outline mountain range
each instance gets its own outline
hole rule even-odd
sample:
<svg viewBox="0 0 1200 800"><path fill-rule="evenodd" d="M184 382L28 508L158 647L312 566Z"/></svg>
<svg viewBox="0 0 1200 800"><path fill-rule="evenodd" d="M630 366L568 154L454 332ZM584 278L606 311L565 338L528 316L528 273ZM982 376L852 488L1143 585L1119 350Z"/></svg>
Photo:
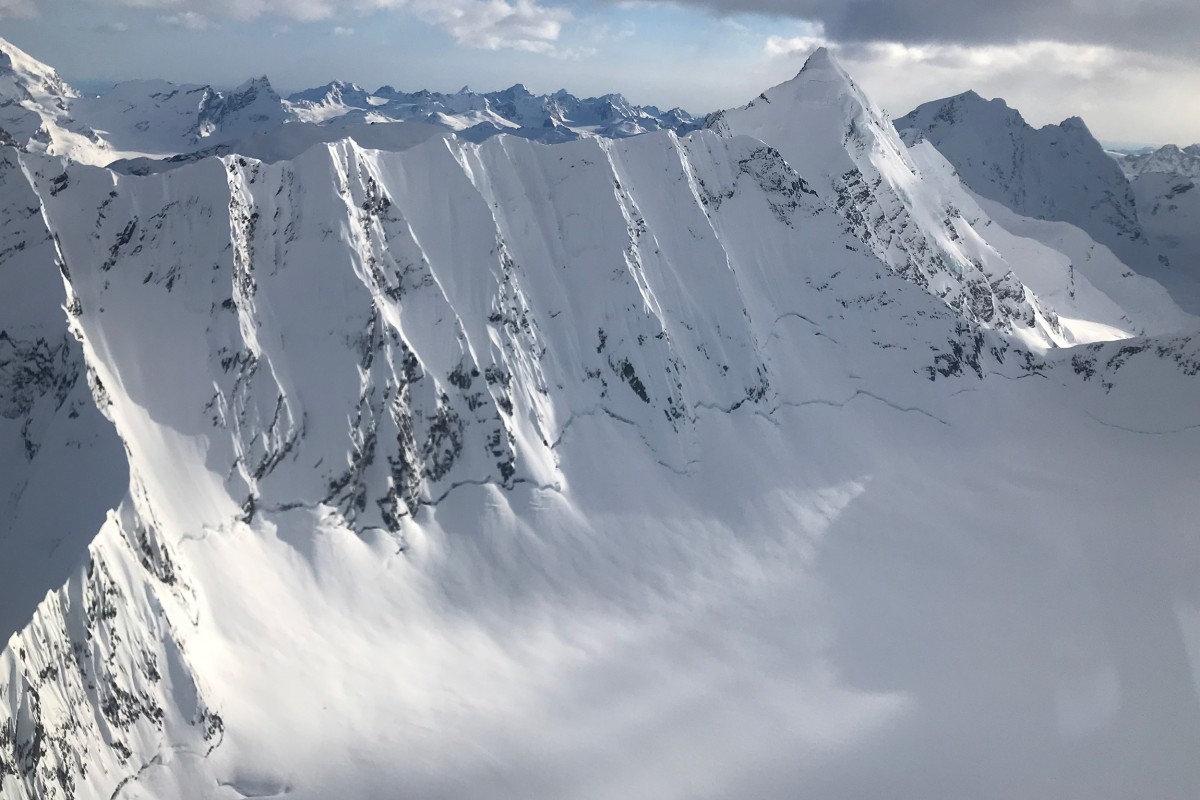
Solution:
<svg viewBox="0 0 1200 800"><path fill-rule="evenodd" d="M1137 190L1079 122L1034 132L1007 106L968 95L923 107L894 123L824 48L793 79L707 118L564 95L366 92L342 83L280 99L263 78L230 92L143 82L84 99L14 46L1 42L0 292L0 632L0 798L462 798L797 797L1192 798L1200 788L1200 549L1193 522L1200 514L1200 321L1135 260L1154 248Z"/></svg>
<svg viewBox="0 0 1200 800"><path fill-rule="evenodd" d="M27 149L68 157L77 162L104 166L120 159L158 159L189 154L242 153L269 138L297 139L297 130L305 130L304 145L325 140L325 126L344 139L348 130L380 124L395 131L395 122L422 123L476 142L502 132L548 143L598 135L615 138L668 129L683 134L699 127L701 122L680 109L635 106L619 94L580 99L563 90L550 95L533 95L521 84L497 92L475 93L465 87L454 95L425 91L406 93L385 85L372 94L352 83L336 82L281 98L264 75L224 92L207 85L178 85L159 80L136 80L119 83L100 95L86 96L66 85L53 69L6 43L0 47L0 90L8 102L0 116L0 127L6 140ZM300 143L284 150L290 158L302 151ZM273 161L282 154L262 153Z"/></svg>

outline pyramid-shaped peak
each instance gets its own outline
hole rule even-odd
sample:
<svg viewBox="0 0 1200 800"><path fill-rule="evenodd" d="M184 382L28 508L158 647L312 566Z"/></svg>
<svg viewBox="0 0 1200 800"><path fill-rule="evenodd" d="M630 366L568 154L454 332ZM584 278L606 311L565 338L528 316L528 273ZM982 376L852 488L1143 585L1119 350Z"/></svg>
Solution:
<svg viewBox="0 0 1200 800"><path fill-rule="evenodd" d="M273 93L273 88L267 76L263 75L246 80L232 91L234 94L238 94L253 90L261 90Z"/></svg>
<svg viewBox="0 0 1200 800"><path fill-rule="evenodd" d="M1093 137L1084 120L1080 117L1076 115L1064 119L1058 126L1061 130L1084 135L1089 138Z"/></svg>
<svg viewBox="0 0 1200 800"><path fill-rule="evenodd" d="M806 60L794 81L801 83L811 82L830 83L839 83L849 87L854 87L855 83L849 74L829 48L823 46L817 48Z"/></svg>
<svg viewBox="0 0 1200 800"><path fill-rule="evenodd" d="M835 70L844 73L844 70L827 46L820 46L807 58L799 74L829 70Z"/></svg>
<svg viewBox="0 0 1200 800"><path fill-rule="evenodd" d="M5 39L0 38L0 75L14 76L24 81L40 84L41 90L74 98L78 94L61 79L53 68L35 58Z"/></svg>
<svg viewBox="0 0 1200 800"><path fill-rule="evenodd" d="M822 97L829 99L840 97L853 97L855 102L869 107L870 102L855 81L828 47L818 47L806 60L803 66L794 78L765 92L765 96L773 101L785 97L802 100Z"/></svg>
<svg viewBox="0 0 1200 800"><path fill-rule="evenodd" d="M859 167L875 154L895 161L894 168L909 174L914 169L907 159L906 150L891 122L854 81L827 48L822 47L813 52L795 77L764 92L745 106L711 114L704 125L726 135L747 135L769 143L780 151L789 164L809 180L839 176Z"/></svg>

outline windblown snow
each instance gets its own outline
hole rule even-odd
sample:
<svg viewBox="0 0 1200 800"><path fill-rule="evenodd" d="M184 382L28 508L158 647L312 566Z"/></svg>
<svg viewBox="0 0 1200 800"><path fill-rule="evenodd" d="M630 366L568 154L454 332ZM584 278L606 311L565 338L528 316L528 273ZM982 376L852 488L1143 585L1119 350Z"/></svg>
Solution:
<svg viewBox="0 0 1200 800"><path fill-rule="evenodd" d="M552 145L506 134L475 141L434 125L373 143L306 133L265 159L231 150L115 171L50 146L5 147L0 165L0 275L13 291L0 296L0 426L7 507L0 533L0 621L12 635L0 656L0 798L137 798L1123 797L1193 798L1200 787L1200 548L1193 523L1200 515L1200 323L1078 226L1042 220L970 192L928 139L908 149L888 120L826 51L818 51L795 79L681 137L674 128L633 136L590 135ZM308 102L310 131L327 126L321 104L375 102L354 86L334 85ZM219 103L224 121L254 111L269 85L261 81ZM181 112L147 136L182 137L193 123Z"/></svg>

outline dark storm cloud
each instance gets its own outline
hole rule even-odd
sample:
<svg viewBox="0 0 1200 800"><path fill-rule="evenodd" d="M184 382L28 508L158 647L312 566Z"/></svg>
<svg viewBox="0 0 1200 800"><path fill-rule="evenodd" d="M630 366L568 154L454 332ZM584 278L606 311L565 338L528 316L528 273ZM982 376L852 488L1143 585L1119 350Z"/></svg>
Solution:
<svg viewBox="0 0 1200 800"><path fill-rule="evenodd" d="M1127 49L1171 54L1200 60L1200 2L1193 0L997 0L673 0L678 5L706 8L721 14L754 12L822 22L828 37L842 43L893 41L909 44L953 43L962 44L1003 44L1035 40L1108 45Z"/></svg>

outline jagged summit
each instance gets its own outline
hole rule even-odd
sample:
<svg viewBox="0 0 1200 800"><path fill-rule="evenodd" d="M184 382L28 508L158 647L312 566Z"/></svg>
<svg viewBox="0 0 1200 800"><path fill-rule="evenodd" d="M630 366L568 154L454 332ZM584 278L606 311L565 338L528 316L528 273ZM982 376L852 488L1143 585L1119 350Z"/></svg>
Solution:
<svg viewBox="0 0 1200 800"><path fill-rule="evenodd" d="M504 132L549 143L595 136L620 138L668 128L682 135L699 127L698 121L679 108L666 111L636 106L617 93L581 99L563 90L550 95L535 95L521 82L496 92L475 93L467 86L452 94L424 90L408 93L385 84L373 93L350 81L335 81L281 98L265 75L250 79L230 91L207 85L178 85L159 80L125 80L99 96L81 97L49 67L5 41L0 47L0 141L94 165L160 159L166 165L179 163L184 156L248 148L263 154L276 150L263 144L263 137L278 135L291 142L328 141L338 136L295 129L284 132L283 127L295 122L344 129L347 136L359 136L357 127L385 123L433 125L476 141ZM416 130L391 138L405 144L426 135ZM381 143L388 140L369 132L358 138Z"/></svg>
<svg viewBox="0 0 1200 800"><path fill-rule="evenodd" d="M809 55L797 76L807 73L815 75L821 72L828 72L848 78L848 74L827 46L820 46Z"/></svg>
<svg viewBox="0 0 1200 800"><path fill-rule="evenodd" d="M1076 339L1023 279L1039 282L1023 264L1028 259L1018 248L997 247L988 227L992 224L936 150L929 146L909 151L889 119L827 51L816 52L796 77L768 90L745 106L711 115L706 125L726 135L748 135L773 145L844 219L845 223L878 258L903 277L923 286L973 321L1028 336L1045 344L1066 344ZM1117 323L1121 314L1110 309L1106 318ZM1011 115L1005 106L985 106Z"/></svg>
<svg viewBox="0 0 1200 800"><path fill-rule="evenodd" d="M968 90L938 102L936 112L921 130L929 129L943 125L952 125L967 117L986 116L989 124L1003 126L1017 126L1024 125L1025 121L1018 111L1010 107L1003 98L986 99L974 90ZM913 127L905 117L895 122L902 135Z"/></svg>
<svg viewBox="0 0 1200 800"><path fill-rule="evenodd" d="M1142 233L1133 194L1124 176L1078 116L1069 118L1058 124L1035 128L1027 123L1020 113L999 99L988 101L971 92L926 103L894 122L907 142L920 135L930 142L947 158L972 190L1032 218L1064 221L1078 226L1135 268L1142 268L1151 257Z"/></svg>
<svg viewBox="0 0 1200 800"><path fill-rule="evenodd" d="M820 84L825 86L825 90L830 97L846 94L853 96L861 105L869 106L870 102L851 76L834 55L829 48L823 46L817 48L806 60L803 66L794 78L764 92L762 96L776 100L791 95L802 96L810 100L814 97L810 84Z"/></svg>
<svg viewBox="0 0 1200 800"><path fill-rule="evenodd" d="M667 128L683 135L699 126L690 115L678 108L663 112L657 108L636 106L618 93L580 99L563 88L549 95L534 95L523 83L514 85L494 92L476 93L466 86L452 94L422 90L408 93L386 85L372 93L350 91L343 87L322 87L293 94L287 100L288 111L301 121L323 124L393 121L419 121L434 124L476 141L503 132L549 143L593 136L619 138Z"/></svg>
<svg viewBox="0 0 1200 800"><path fill-rule="evenodd" d="M1127 176L1132 180L1144 174L1153 173L1160 173L1192 178L1200 178L1200 145L1191 145L1184 148L1174 144L1167 144L1155 150L1139 155L1122 156L1117 161Z"/></svg>
<svg viewBox="0 0 1200 800"><path fill-rule="evenodd" d="M30 88L35 88L48 93L61 95L65 97L75 97L79 94L64 82L53 68L39 61L0 36L0 76L20 81Z"/></svg>
<svg viewBox="0 0 1200 800"><path fill-rule="evenodd" d="M1059 127L1064 130L1069 131L1079 132L1094 139L1090 129L1081 116L1074 115L1066 118L1059 123Z"/></svg>
<svg viewBox="0 0 1200 800"><path fill-rule="evenodd" d="M105 144L96 131L73 115L73 105L81 96L62 79L54 69L34 58L6 40L0 39L0 132L0 137L25 150L69 157L75 160L100 163L109 157Z"/></svg>

